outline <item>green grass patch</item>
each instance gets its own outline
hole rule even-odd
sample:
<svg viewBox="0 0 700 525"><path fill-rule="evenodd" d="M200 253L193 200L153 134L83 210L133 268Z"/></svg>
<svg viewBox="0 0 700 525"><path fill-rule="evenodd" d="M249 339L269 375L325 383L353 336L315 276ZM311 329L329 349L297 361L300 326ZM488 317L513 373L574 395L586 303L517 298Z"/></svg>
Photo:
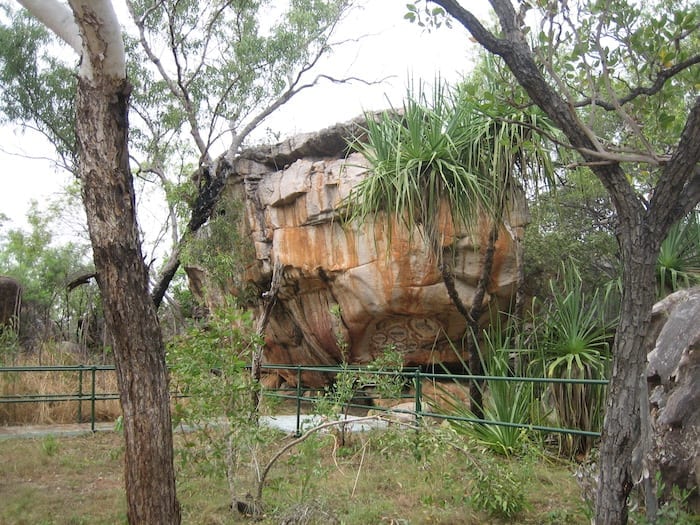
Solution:
<svg viewBox="0 0 700 525"><path fill-rule="evenodd" d="M571 473L571 464L559 461L544 461L540 458L502 458L477 449L458 449L445 445L434 429L422 431L389 430L351 434L344 448L339 448L338 437L332 433L314 436L302 445L291 449L273 466L263 492L264 516L260 524L303 523L362 525L377 523L444 524L521 523L525 524L560 523L585 523L587 519L579 489ZM122 435L116 433L99 433L94 436L0 440L0 492L3 504L0 508L0 524L125 524L126 509L122 478L123 455ZM178 494L183 510L183 524L213 524L244 523L251 520L229 510L228 484L223 474L213 471L204 476L201 467L178 462ZM501 494L505 500L519 504L515 514L505 517L488 505L478 505L478 497L488 494L483 482L490 472L508 474L520 481L520 495ZM242 458L237 476L238 489L254 490L255 471L292 438L278 433L252 454ZM181 445L182 435L175 439Z"/></svg>

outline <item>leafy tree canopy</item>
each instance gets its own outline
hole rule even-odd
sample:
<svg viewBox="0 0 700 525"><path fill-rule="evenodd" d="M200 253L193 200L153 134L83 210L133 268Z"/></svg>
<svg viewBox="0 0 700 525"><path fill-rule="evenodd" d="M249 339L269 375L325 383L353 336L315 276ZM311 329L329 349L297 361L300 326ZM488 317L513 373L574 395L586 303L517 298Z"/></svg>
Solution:
<svg viewBox="0 0 700 525"><path fill-rule="evenodd" d="M87 265L87 247L70 242L57 245L54 241L49 225L55 218L55 211L43 212L39 211L37 202L33 202L27 217L30 227L28 232L21 229L10 229L0 233L0 273L11 276L20 281L25 289L25 297L50 306L61 289L65 287L68 277Z"/></svg>
<svg viewBox="0 0 700 525"><path fill-rule="evenodd" d="M4 94L0 101L0 124L13 122L37 131L43 135L55 146L59 164L70 171L74 170L76 150L74 127L74 99L76 82L74 71L75 64L68 64L56 54L58 40L46 28L24 11L15 11L3 3L0 7L0 85Z"/></svg>
<svg viewBox="0 0 700 525"><path fill-rule="evenodd" d="M315 70L320 59L332 52L334 28L352 6L351 0L250 0L242 1L218 0L204 4L191 0L128 0L127 5L132 21L125 24L128 76L133 86L130 113L130 143L132 168L142 184L154 184L164 192L171 243L176 245L180 238L181 223L186 223L200 193L208 191L207 183L218 155L227 152L234 156L266 118L298 93L322 81L347 81L319 74ZM75 64L68 64L56 57L57 39L22 10L15 10L3 2L0 24L0 85L7 95L0 103L0 113L4 122L14 122L41 132L56 146L62 166L72 171L75 167L74 105L75 85ZM149 204L153 207L153 192L149 190Z"/></svg>

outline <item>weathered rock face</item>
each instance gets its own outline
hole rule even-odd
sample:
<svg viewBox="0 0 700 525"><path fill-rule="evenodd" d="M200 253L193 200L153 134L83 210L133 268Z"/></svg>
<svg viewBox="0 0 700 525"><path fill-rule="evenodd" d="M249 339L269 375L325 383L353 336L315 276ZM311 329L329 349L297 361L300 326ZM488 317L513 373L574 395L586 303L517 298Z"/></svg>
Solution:
<svg viewBox="0 0 700 525"><path fill-rule="evenodd" d="M661 326L655 347L648 355L647 375L650 393L651 422L653 446L651 459L660 471L665 484L668 489L675 485L683 489L694 490L693 503L695 510L700 511L700 497L697 490L700 485L700 286L674 293L655 305L653 312L653 321Z"/></svg>
<svg viewBox="0 0 700 525"><path fill-rule="evenodd" d="M362 224L344 222L339 211L342 202L367 174L367 162L358 154L347 155L346 142L358 130L353 123L308 136L298 137L274 147L245 152L234 164L235 175L226 191L245 200L248 234L255 246L256 262L247 277L256 283L261 293L269 289L274 266L282 268L281 285L265 336L265 363L334 365L345 359L353 363L367 363L391 346L402 352L407 366L442 362L449 366L460 363L459 350L467 325L448 297L434 257L426 247L420 231L408 232L402 225L381 215ZM464 303L470 305L481 271L481 259L491 224L481 218L470 232L455 229L446 213L443 223L445 254L453 266L457 288ZM508 307L515 290L518 271L513 235L521 235L527 216L524 201L512 207L507 227L502 229L497 243L493 275L486 299L489 306L481 321L486 324L493 313ZM310 374L302 378L307 385L324 382L323 376ZM201 273L189 272L195 288L202 288ZM294 385L296 378L291 376L284 378ZM208 293L210 300L218 294ZM332 315L335 308L341 315Z"/></svg>
<svg viewBox="0 0 700 525"><path fill-rule="evenodd" d="M0 276L0 330L6 326L11 326L17 329L17 323L19 318L21 302L22 290L20 283L14 279L6 276Z"/></svg>

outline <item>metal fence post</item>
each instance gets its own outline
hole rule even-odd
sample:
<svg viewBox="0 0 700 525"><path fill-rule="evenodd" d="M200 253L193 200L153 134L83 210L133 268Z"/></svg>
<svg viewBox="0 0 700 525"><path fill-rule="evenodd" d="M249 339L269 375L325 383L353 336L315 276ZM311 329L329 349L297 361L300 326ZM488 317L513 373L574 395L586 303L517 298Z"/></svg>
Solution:
<svg viewBox="0 0 700 525"><path fill-rule="evenodd" d="M79 371L79 385L78 398L79 396L78 405L78 411L77 421L79 424L82 423L82 408L83 386L83 366L81 363Z"/></svg>
<svg viewBox="0 0 700 525"><path fill-rule="evenodd" d="M94 434L95 430L95 396L96 384L95 386L96 380L96 367L93 365L91 369L92 382L91 389L91 430Z"/></svg>
<svg viewBox="0 0 700 525"><path fill-rule="evenodd" d="M414 375L415 389L415 405L416 417L419 421L422 417L422 384L421 377L420 368L417 368Z"/></svg>
<svg viewBox="0 0 700 525"><path fill-rule="evenodd" d="M301 434L301 397L302 393L301 380L301 367L297 366L297 378L296 405L296 431L295 436L300 438Z"/></svg>

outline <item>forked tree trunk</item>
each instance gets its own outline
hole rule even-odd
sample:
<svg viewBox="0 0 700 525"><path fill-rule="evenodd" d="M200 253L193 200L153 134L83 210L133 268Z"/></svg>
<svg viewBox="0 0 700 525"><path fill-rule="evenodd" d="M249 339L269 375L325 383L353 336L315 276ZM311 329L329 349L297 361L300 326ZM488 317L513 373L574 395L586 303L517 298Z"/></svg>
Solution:
<svg viewBox="0 0 700 525"><path fill-rule="evenodd" d="M607 401L599 463L600 467L596 508L596 523L600 525L625 524L628 518L627 499L636 481L633 477L634 466L632 462L634 449L638 445L640 433L640 378L645 377L644 373L647 362L645 349L648 343L645 339L649 330L651 314L656 295L655 284L655 268L659 246L642 233L643 226L637 226L637 232L621 235L621 256L624 270L623 277L623 293L618 326L613 349L613 365ZM624 243L629 237L635 240Z"/></svg>
<svg viewBox="0 0 700 525"><path fill-rule="evenodd" d="M125 80L113 80L98 75L95 81L79 78L76 112L80 157L80 176L98 283L102 294L106 324L113 338L114 354L122 408L126 449L125 458L125 476L128 521L132 524L176 524L180 522L180 509L176 498L171 420L164 346L154 305L149 296L147 285L147 271L142 256L136 222L133 185L128 163L127 136L128 132L127 109L130 87Z"/></svg>
<svg viewBox="0 0 700 525"><path fill-rule="evenodd" d="M466 351L469 360L468 365L470 375L479 375L483 373L482 358L479 348L479 341L480 337L478 321L484 311L484 299L491 282L495 249L495 245L498 238L499 228L499 223L495 221L490 230L487 244L481 262L481 272L470 309L466 307L459 296L454 280L454 276L449 265L444 260L440 267L444 285L453 304L466 321L467 327L467 336ZM470 410L477 419L483 419L483 381L474 380L470 381Z"/></svg>
<svg viewBox="0 0 700 525"><path fill-rule="evenodd" d="M499 223L495 220L490 231L485 251L481 263L482 267L481 272L467 320L469 331L467 343L467 349L469 353L469 366L471 375L482 375L484 371L482 364L483 355L480 349L480 343L482 339L479 328L479 320L484 310L484 300L492 278L495 245L498 238L499 228ZM484 380L471 380L470 385L470 409L476 418L483 419L484 415L483 400Z"/></svg>

